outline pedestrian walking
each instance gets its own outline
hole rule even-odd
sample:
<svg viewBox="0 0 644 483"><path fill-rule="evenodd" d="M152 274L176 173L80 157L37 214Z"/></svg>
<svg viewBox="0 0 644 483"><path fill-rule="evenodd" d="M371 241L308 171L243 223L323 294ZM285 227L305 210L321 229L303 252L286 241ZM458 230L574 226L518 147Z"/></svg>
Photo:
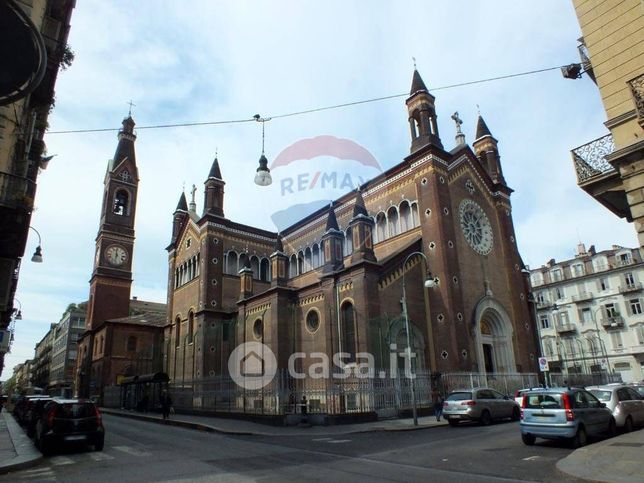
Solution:
<svg viewBox="0 0 644 483"><path fill-rule="evenodd" d="M442 415L443 409L443 398L439 391L438 391L437 387L434 387L431 393L432 400L433 404L436 421L440 421Z"/></svg>
<svg viewBox="0 0 644 483"><path fill-rule="evenodd" d="M168 390L163 390L163 391L160 397L160 401L162 409L163 420L169 419L172 406L172 400L170 396L167 391Z"/></svg>

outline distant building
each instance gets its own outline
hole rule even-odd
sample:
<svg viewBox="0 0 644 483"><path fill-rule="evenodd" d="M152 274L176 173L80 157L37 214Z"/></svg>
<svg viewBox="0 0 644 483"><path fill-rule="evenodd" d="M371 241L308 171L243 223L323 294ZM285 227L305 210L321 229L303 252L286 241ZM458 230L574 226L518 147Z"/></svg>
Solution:
<svg viewBox="0 0 644 483"><path fill-rule="evenodd" d="M70 304L57 325L54 330L53 344L51 356L48 390L50 395L72 396L72 392L74 373L77 355L77 340L79 336L85 329L85 323L87 304L88 303L84 302L80 304Z"/></svg>
<svg viewBox="0 0 644 483"><path fill-rule="evenodd" d="M51 324L50 328L40 341L36 344L32 372L32 382L35 387L45 390L49 386L50 365L56 324Z"/></svg>
<svg viewBox="0 0 644 483"><path fill-rule="evenodd" d="M615 214L634 223L639 238L640 246L644 247L644 45L642 38L644 29L644 6L641 0L623 0L619 2L599 0L573 0L576 12L583 35L579 49L582 56L584 70L597 85L606 111L607 119L604 123L611 133L572 150L572 155L580 187Z"/></svg>
<svg viewBox="0 0 644 483"><path fill-rule="evenodd" d="M575 258L559 262L551 259L545 266L530 271L543 353L548 359L551 371L565 374L609 371L621 373L623 382L644 380L644 264L639 250L614 246L609 250L597 252L593 246L587 252L584 245L580 243Z"/></svg>
<svg viewBox="0 0 644 483"><path fill-rule="evenodd" d="M15 377L16 386L15 386L18 392L24 392L28 390L33 387L31 379L32 377L32 368L33 360L26 360L25 362L18 365L14 367L13 372L13 377Z"/></svg>

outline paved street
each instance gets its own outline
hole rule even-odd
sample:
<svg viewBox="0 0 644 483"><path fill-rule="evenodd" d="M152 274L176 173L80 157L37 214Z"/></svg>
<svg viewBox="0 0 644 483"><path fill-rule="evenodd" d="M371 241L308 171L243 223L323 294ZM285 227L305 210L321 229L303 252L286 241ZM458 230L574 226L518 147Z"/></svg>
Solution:
<svg viewBox="0 0 644 483"><path fill-rule="evenodd" d="M455 428L441 427L417 431L364 433L330 437L306 435L306 429L302 429L302 436L275 437L251 436L229 436L143 422L106 415L104 419L107 430L105 449L102 453L80 449L68 450L48 458L35 467L0 477L0 482L33 481L105 481L132 482L155 481L366 481L500 481L523 480L546 481L575 481L561 477L555 469L555 462L572 451L562 444L544 443L528 448L520 442L517 423L499 423L486 427L472 425Z"/></svg>

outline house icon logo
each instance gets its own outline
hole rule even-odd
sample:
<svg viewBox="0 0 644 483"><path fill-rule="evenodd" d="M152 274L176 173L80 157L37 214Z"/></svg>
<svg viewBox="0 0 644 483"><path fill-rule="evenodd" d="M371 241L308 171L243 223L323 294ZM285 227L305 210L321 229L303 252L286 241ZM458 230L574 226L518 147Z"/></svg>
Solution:
<svg viewBox="0 0 644 483"><path fill-rule="evenodd" d="M248 342L238 345L231 354L228 361L228 367L231 377L236 384L241 387L248 390L261 389L270 383L273 379L277 371L277 362L274 354L269 347L259 342Z"/></svg>

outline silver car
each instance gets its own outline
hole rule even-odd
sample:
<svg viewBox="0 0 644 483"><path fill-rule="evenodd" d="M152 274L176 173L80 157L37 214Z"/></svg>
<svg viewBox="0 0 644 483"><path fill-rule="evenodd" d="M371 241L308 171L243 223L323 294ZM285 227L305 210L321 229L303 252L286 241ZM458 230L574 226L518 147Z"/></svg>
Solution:
<svg viewBox="0 0 644 483"><path fill-rule="evenodd" d="M444 402L443 407L443 416L451 426L456 426L462 421L478 421L484 425L490 424L491 420L509 418L515 421L520 419L520 408L513 398L504 395L490 388L477 388L473 389L464 389L451 392Z"/></svg>
<svg viewBox="0 0 644 483"><path fill-rule="evenodd" d="M631 432L635 427L644 425L644 400L637 391L633 387L624 385L606 385L602 386L594 386L585 388L602 402L611 410L618 428L622 428L627 432Z"/></svg>

